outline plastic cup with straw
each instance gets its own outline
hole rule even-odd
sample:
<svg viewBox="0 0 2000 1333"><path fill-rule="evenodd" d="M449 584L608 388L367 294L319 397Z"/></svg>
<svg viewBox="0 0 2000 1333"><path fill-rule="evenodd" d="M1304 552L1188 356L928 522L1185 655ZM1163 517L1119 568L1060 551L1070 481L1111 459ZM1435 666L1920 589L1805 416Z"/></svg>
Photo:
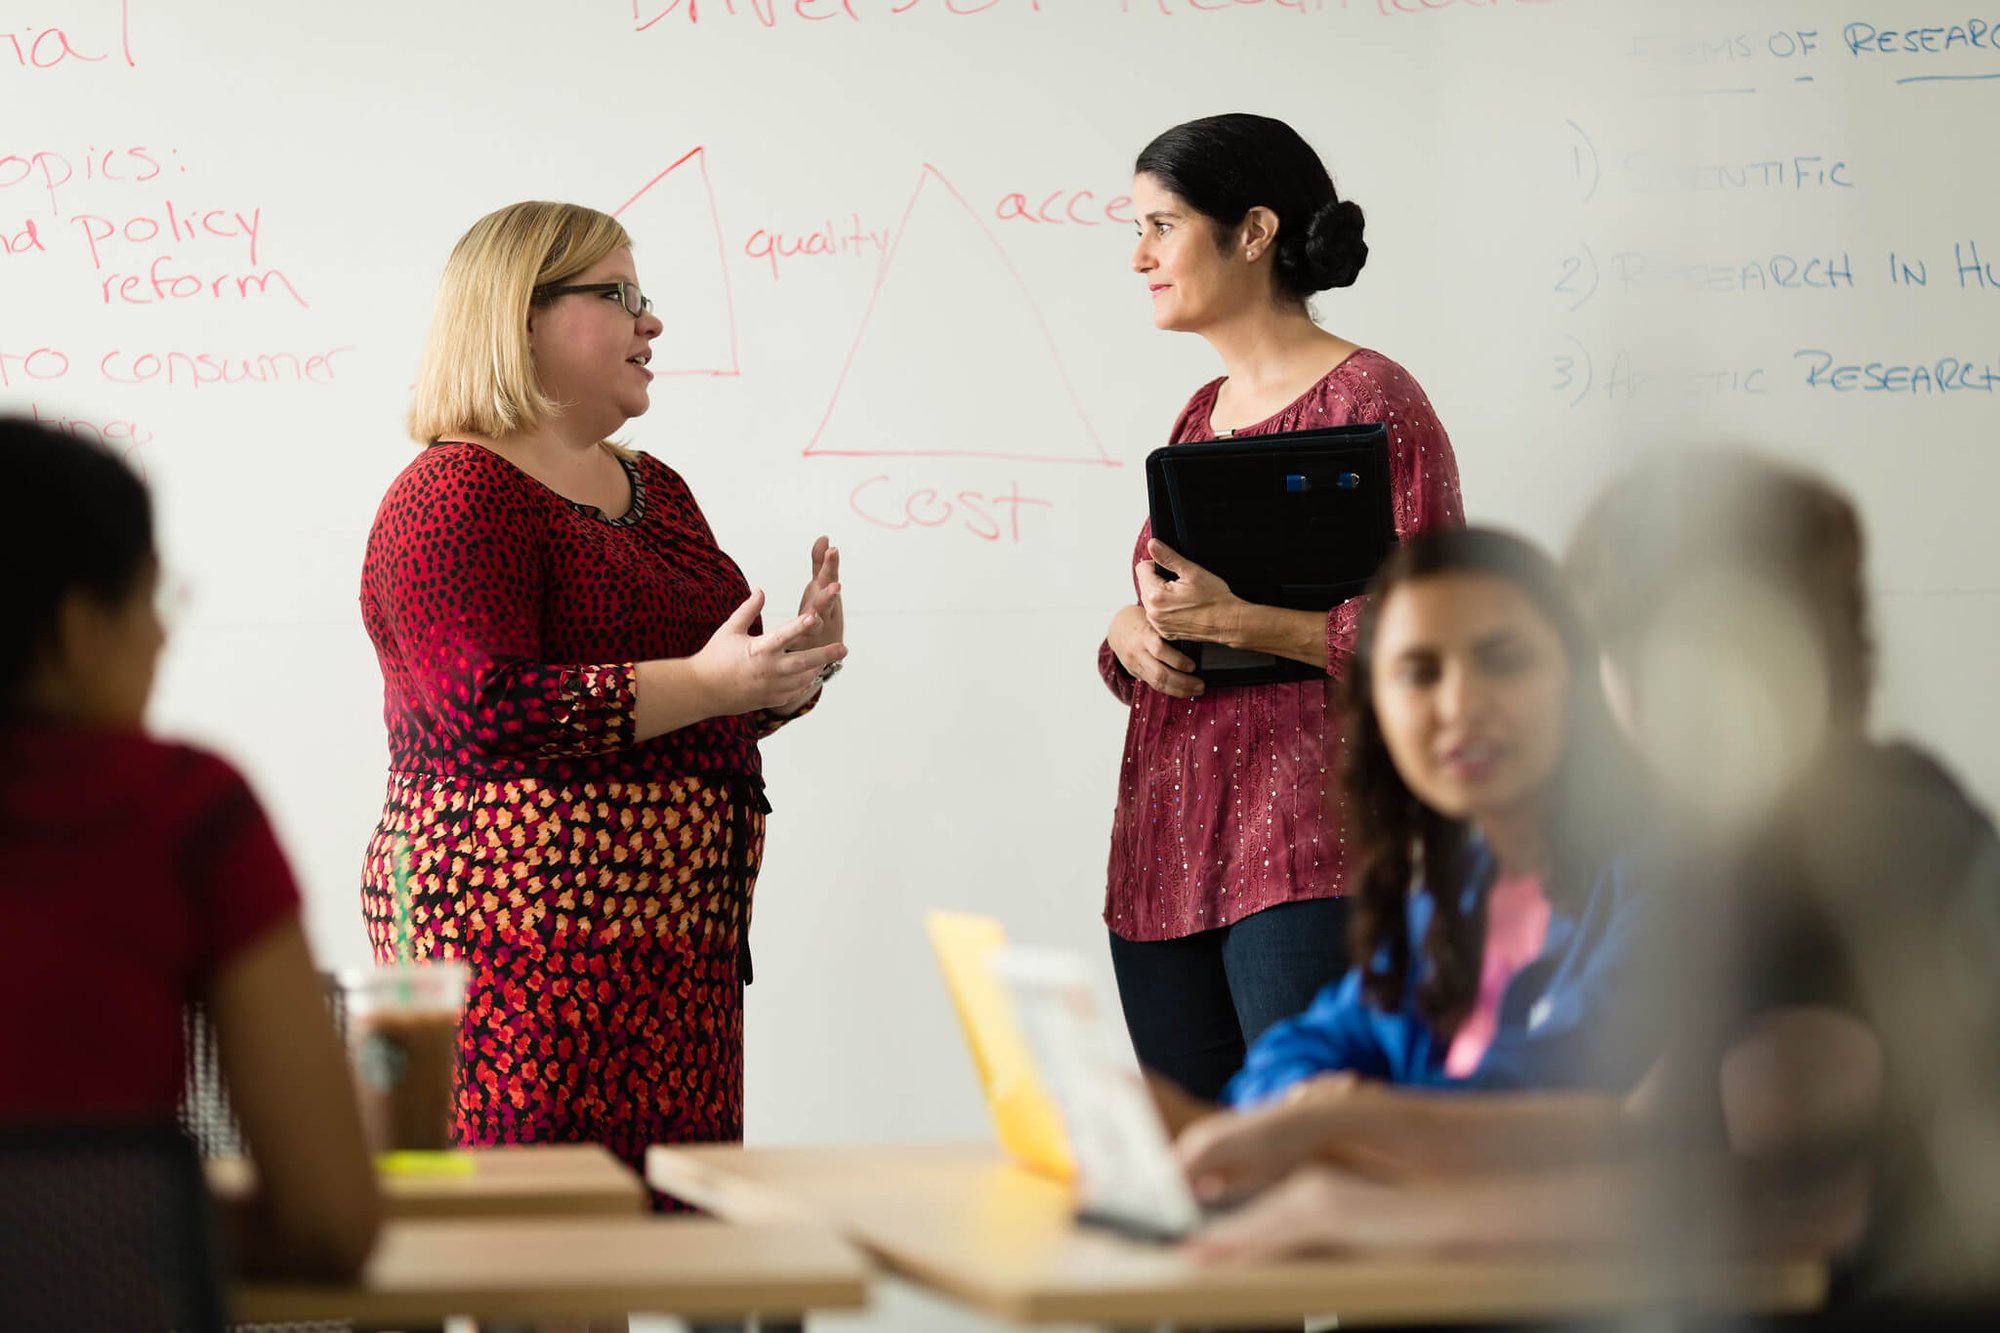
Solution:
<svg viewBox="0 0 2000 1333"><path fill-rule="evenodd" d="M354 976L349 983L350 1029L354 1036L356 1069L363 1098L363 1116L378 1152L394 1152L404 1171L423 1166L426 1154L448 1149L451 1093L460 1013L468 980L468 968L458 960L417 960L411 885L414 859L408 836L397 836L390 862L391 920L389 959L371 973Z"/></svg>

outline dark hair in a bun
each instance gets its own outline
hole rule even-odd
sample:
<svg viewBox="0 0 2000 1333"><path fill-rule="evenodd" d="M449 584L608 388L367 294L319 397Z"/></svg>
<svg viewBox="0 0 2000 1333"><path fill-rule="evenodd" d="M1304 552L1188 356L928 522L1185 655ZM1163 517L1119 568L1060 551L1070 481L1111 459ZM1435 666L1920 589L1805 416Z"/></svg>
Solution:
<svg viewBox="0 0 2000 1333"><path fill-rule="evenodd" d="M1287 296L1302 301L1319 290L1352 285L1365 263L1364 214L1358 205L1340 198L1322 161L1307 142L1282 120L1246 113L1230 113L1187 122L1158 135L1138 156L1134 173L1150 176L1226 233L1239 225L1253 207L1269 208L1281 223L1272 254L1274 283Z"/></svg>

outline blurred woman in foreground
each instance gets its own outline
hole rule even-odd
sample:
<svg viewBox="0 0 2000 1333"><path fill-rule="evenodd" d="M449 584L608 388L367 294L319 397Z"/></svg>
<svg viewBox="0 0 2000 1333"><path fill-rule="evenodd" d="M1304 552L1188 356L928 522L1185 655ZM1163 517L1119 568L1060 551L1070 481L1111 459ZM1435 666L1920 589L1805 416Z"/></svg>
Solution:
<svg viewBox="0 0 2000 1333"><path fill-rule="evenodd" d="M2000 837L1940 764L1915 746L1873 742L1866 732L1872 666L1859 517L1844 496L1812 476L1738 454L1687 453L1640 468L1605 495L1587 516L1570 551L1571 576L1604 640L1607 691L1668 791L1681 846L1675 939L1698 943L1674 989L1677 1029L1671 1051L1632 1099L1482 1099L1453 1109L1457 1146L1439 1179L1387 1183L1355 1174L1371 1134L1381 1157L1409 1162L1410 1138L1379 1113L1369 1130L1333 1116L1283 1142L1264 1135L1260 1167L1268 1179L1306 1162L1279 1187L1194 1242L1209 1257L1246 1257L1324 1248L1546 1244L1571 1248L1637 1241L1664 1203L1668 1235L1729 1235L1756 1248L1835 1259L1841 1292L1949 1299L1995 1292L2000 1244L2000 1090L1991 1053L2000 1047Z"/></svg>
<svg viewBox="0 0 2000 1333"><path fill-rule="evenodd" d="M1392 1142L1369 1127L1379 1107L1462 1103L1466 1089L1591 1089L1617 1097L1629 1092L1659 1052L1634 1001L1644 996L1647 857L1635 852L1640 787L1596 687L1596 655L1550 561L1528 543L1498 531L1465 528L1409 541L1386 562L1363 618L1346 702L1355 727L1344 784L1361 866L1349 974L1257 1042L1226 1094L1236 1110L1200 1120L1180 1140L1198 1191L1210 1198L1253 1190L1276 1179L1345 1123L1358 1133L1339 1150L1368 1157ZM1391 1085L1452 1093L1439 1099L1390 1091ZM1411 1113L1397 1109L1391 1122L1407 1127Z"/></svg>
<svg viewBox="0 0 2000 1333"><path fill-rule="evenodd" d="M14 1124L172 1122L182 1089L184 1005L205 1002L216 1032L223 1072L260 1187L233 1231L240 1263L249 1270L339 1280L357 1271L374 1243L380 1208L347 1067L300 920L300 895L264 813L240 774L213 754L146 736L142 722L165 632L154 604L160 580L148 494L132 471L108 451L18 420L0 420L0 448L10 479L0 503L0 555L10 572L6 614L0 618L0 900L11 956L0 978L0 1117Z"/></svg>

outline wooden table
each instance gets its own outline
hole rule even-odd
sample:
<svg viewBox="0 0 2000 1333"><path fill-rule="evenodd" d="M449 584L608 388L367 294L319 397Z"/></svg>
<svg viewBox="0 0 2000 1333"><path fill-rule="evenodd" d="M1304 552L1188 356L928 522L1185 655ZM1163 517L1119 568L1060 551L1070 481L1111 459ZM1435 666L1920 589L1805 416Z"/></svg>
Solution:
<svg viewBox="0 0 2000 1333"><path fill-rule="evenodd" d="M450 1315L508 1321L610 1319L635 1311L671 1313L694 1318L738 1317L753 1313L799 1318L809 1311L858 1309L866 1304L867 1261L823 1226L745 1226L681 1217L396 1220L387 1223L363 1275L350 1286L244 1283L231 1292L230 1317L244 1323L347 1320L366 1326L438 1325Z"/></svg>
<svg viewBox="0 0 2000 1333"><path fill-rule="evenodd" d="M467 1150L454 1156L471 1163L470 1173L390 1171L378 1173L385 1215L392 1218L467 1218L492 1216L611 1215L635 1216L647 1211L647 1192L638 1178L610 1152L596 1144L552 1144ZM221 1198L246 1196L254 1184L254 1170L247 1159L214 1159L204 1163L211 1189Z"/></svg>
<svg viewBox="0 0 2000 1333"><path fill-rule="evenodd" d="M1075 1224L1067 1189L1009 1164L993 1146L860 1146L752 1149L709 1145L651 1148L647 1161L648 1183L746 1226L818 1220L838 1228L890 1272L1001 1318L1022 1323L1077 1322L1114 1325L1283 1323L1313 1312L1337 1313L1344 1324L1579 1316L1644 1305L1669 1296L1661 1273L1639 1263L1522 1256L1472 1259L1378 1256L1222 1267L1191 1264L1171 1250ZM1824 1299L1824 1269L1804 1263L1742 1268L1718 1275L1699 1295L1720 1307L1758 1312L1810 1308Z"/></svg>

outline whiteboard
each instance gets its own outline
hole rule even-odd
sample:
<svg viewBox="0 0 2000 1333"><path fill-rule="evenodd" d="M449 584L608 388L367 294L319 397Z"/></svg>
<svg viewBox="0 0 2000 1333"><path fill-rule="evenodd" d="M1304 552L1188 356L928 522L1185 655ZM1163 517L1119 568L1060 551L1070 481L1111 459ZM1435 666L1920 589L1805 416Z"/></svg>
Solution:
<svg viewBox="0 0 2000 1333"><path fill-rule="evenodd" d="M1325 324L1402 362L1427 388L1457 447L1469 513L1559 544L1592 491L1647 444L1734 438L1812 461L1858 493L1870 527L1883 654L1882 723L1940 748L1986 802L2000 794L2000 722L1989 681L2000 643L1990 525L2000 364L2000 183L1966 133L2000 111L2000 48L1976 3L1648 5L1582 0L579 0L264 6L165 0L5 0L0 17L0 405L113 439L157 488L166 556L195 594L165 659L154 720L244 763L272 807L307 888L313 939L329 964L364 960L357 878L384 784L380 680L356 610L359 561L376 502L412 451L400 428L435 282L450 244L477 215L522 197L566 198L621 211L664 319L653 410L626 437L687 475L727 549L782 603L796 596L817 533L844 548L853 658L817 713L764 746L775 815L757 906L749 1019L749 1136L763 1141L954 1137L984 1132L974 1083L919 930L928 906L996 912L1017 939L1104 951L1098 915L1123 717L1092 669L1144 508L1140 461L1217 364L1199 339L1153 331L1143 284L1130 272L1129 161L1159 129L1216 110L1255 109L1299 126L1368 214L1372 258L1356 287L1319 299Z"/></svg>

